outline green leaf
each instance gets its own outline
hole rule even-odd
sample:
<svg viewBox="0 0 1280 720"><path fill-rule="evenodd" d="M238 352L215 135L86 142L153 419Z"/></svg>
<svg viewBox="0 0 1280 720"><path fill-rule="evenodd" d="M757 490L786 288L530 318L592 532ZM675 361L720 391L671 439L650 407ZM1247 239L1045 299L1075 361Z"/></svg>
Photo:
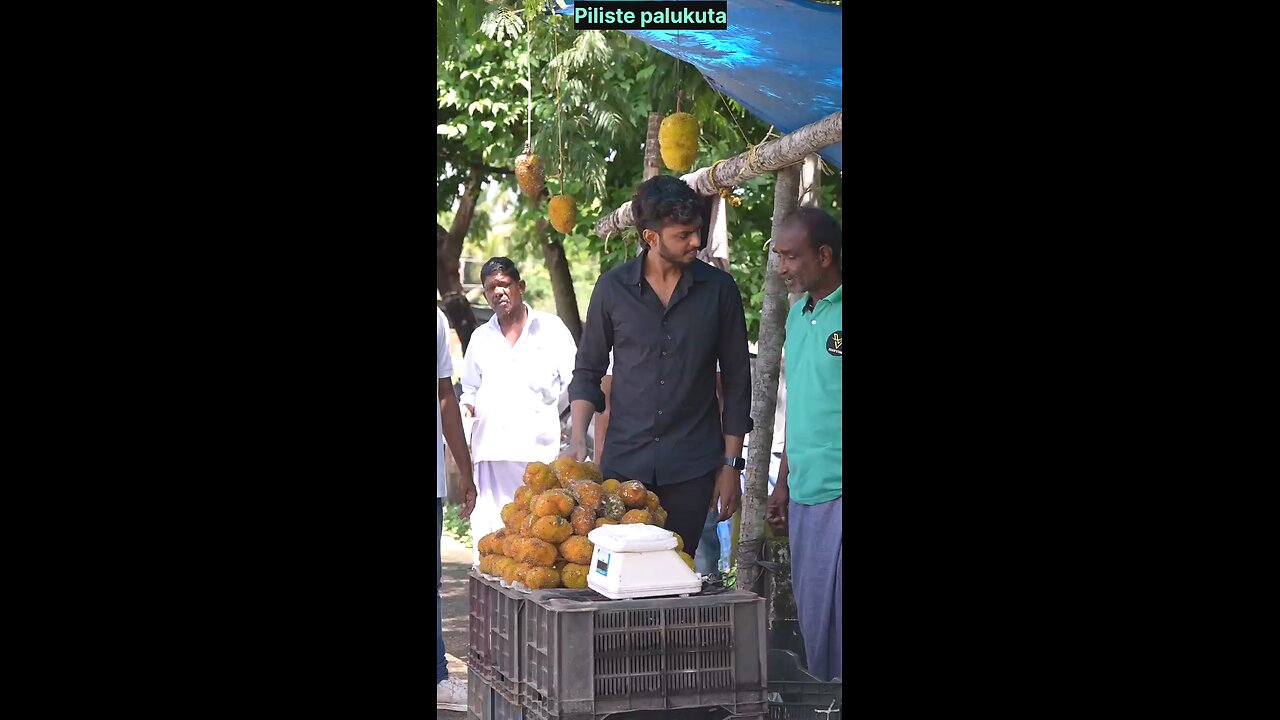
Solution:
<svg viewBox="0 0 1280 720"><path fill-rule="evenodd" d="M637 73L634 78L638 81L643 81L651 77L656 69L656 65L648 65Z"/></svg>

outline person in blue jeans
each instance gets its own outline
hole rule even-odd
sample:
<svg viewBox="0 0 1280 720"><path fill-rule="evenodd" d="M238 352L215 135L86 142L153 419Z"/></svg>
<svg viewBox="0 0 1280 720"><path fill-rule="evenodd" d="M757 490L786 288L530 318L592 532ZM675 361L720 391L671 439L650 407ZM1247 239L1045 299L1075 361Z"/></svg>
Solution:
<svg viewBox="0 0 1280 720"><path fill-rule="evenodd" d="M696 572L702 575L712 575L718 573L721 557L721 542L717 531L720 523L718 519L719 510L714 508L709 511L701 533L701 538L694 559ZM731 524L732 520L726 520L725 524Z"/></svg>
<svg viewBox="0 0 1280 720"><path fill-rule="evenodd" d="M461 504L460 517L468 518L474 508L477 494L473 479L469 449L465 439L458 401L451 382L453 370L448 345L448 325L445 316L437 306L437 372L438 384L437 423L437 704L437 710L464 712L467 706L467 690L465 681L460 683L449 678L445 655L446 651L443 636L440 591L442 576L442 563L440 551L443 522L443 502L446 495L444 456L445 438L461 473Z"/></svg>

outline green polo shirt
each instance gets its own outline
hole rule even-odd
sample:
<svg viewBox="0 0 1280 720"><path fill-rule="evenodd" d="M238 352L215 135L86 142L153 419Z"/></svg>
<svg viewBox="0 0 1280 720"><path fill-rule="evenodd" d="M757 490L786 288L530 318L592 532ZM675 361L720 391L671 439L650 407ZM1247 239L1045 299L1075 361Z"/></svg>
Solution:
<svg viewBox="0 0 1280 720"><path fill-rule="evenodd" d="M785 342L786 410L786 448L789 470L788 480L790 500L810 506L842 497L842 285L829 295L813 304L812 309L806 309L812 297L807 293L792 307L787 317Z"/></svg>

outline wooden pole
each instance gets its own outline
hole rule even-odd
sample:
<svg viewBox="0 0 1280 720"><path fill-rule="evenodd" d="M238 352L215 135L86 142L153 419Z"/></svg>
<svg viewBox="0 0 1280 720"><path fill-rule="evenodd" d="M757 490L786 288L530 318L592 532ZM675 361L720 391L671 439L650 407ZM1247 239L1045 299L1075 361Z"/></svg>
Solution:
<svg viewBox="0 0 1280 720"><path fill-rule="evenodd" d="M765 173L783 168L802 161L804 157L825 147L842 142L842 110L780 138L763 143L752 150L725 161L716 168L716 181L721 187L733 185ZM635 225L629 201L603 217L595 225L596 234L601 238ZM709 169L704 168L683 177L699 195L711 195L719 191L712 184Z"/></svg>
<svg viewBox="0 0 1280 720"><path fill-rule="evenodd" d="M801 170L799 207L819 208L819 194L821 186L821 162L818 154L809 154L804 160Z"/></svg>
<svg viewBox="0 0 1280 720"><path fill-rule="evenodd" d="M805 158L801 172L800 196L799 207L818 208L821 183L821 162L819 156L814 153ZM788 306L793 305L799 298L802 293L788 293Z"/></svg>
<svg viewBox="0 0 1280 720"><path fill-rule="evenodd" d="M763 595L761 568L756 563L760 560L765 536L765 514L768 492L768 477L773 439L773 423L776 407L780 364L785 334L785 320L788 308L786 289L778 273L777 253L769 252L765 276L765 291L761 316L758 352L752 380L753 385L751 415L755 420L746 470L746 491L743 495L741 529L738 545L738 564L737 587ZM777 237L782 221L797 208L801 174L799 166L793 165L777 171L773 223L771 237Z"/></svg>
<svg viewBox="0 0 1280 720"><path fill-rule="evenodd" d="M643 180L647 181L661 173L661 164L659 132L663 115L659 112L651 112L648 117L648 123L644 157ZM636 255L638 256L643 248L643 240L637 237Z"/></svg>
<svg viewBox="0 0 1280 720"><path fill-rule="evenodd" d="M659 132L662 119L661 113L651 112L648 117L647 137L645 146L643 179L647 180L661 173L660 160Z"/></svg>

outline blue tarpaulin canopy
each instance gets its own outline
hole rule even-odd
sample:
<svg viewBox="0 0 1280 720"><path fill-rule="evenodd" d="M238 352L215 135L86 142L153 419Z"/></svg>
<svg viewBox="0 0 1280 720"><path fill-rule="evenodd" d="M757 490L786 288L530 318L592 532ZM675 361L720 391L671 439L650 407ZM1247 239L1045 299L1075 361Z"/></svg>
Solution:
<svg viewBox="0 0 1280 720"><path fill-rule="evenodd" d="M749 113L787 134L842 109L841 8L797 0L728 0L727 7L728 30L626 30L622 31L698 69L710 85L742 105ZM825 160L842 169L842 143L818 151ZM572 16L572 3L560 13Z"/></svg>

